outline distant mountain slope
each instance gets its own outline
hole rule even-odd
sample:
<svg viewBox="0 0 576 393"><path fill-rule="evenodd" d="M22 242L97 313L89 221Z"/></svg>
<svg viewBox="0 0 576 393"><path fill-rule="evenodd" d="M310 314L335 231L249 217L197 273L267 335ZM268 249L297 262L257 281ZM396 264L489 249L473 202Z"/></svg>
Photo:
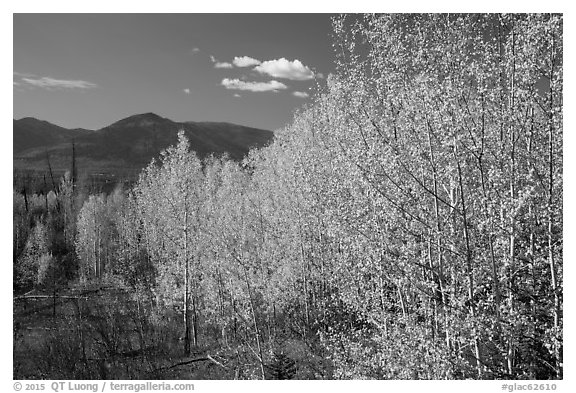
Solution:
<svg viewBox="0 0 576 393"><path fill-rule="evenodd" d="M190 141L191 148L202 158L210 154L221 155L227 153L232 159L242 159L252 147L260 147L269 142L273 136L272 132L248 127L225 123L213 123L209 122L201 123L192 122L178 123L151 113L148 113L129 117L88 135L78 138L80 155L85 155L95 159L107 159L121 158L137 164L147 163L161 151L171 145L176 143L178 130L184 129Z"/></svg>
<svg viewBox="0 0 576 393"><path fill-rule="evenodd" d="M93 131L81 129L68 129L52 124L48 122L29 117L18 120L13 120L13 150L14 154L19 153L30 148L49 146L67 141L75 137L86 135Z"/></svg>
<svg viewBox="0 0 576 393"><path fill-rule="evenodd" d="M60 127L47 122L31 118L14 120L14 171L24 171L47 172L47 154L52 168L57 174L70 169L72 151L71 146L74 139L78 172L88 174L110 174L114 176L133 177L165 148L176 143L178 130L184 129L192 147L201 159L211 154L219 156L226 154L233 159L240 160L254 147L261 147L271 142L274 134L270 131L226 123L210 122L175 122L152 113L146 113L128 117L96 131L91 131L82 129L72 130Z"/></svg>

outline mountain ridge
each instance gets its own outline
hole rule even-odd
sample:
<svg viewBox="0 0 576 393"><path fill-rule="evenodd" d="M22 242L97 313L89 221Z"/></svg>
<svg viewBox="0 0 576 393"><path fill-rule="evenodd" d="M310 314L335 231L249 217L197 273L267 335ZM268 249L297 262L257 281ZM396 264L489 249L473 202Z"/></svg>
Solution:
<svg viewBox="0 0 576 393"><path fill-rule="evenodd" d="M96 174L113 178L133 178L154 158L158 157L161 151L176 143L178 130L183 129L190 142L191 149L202 159L211 155L218 156L226 155L235 160L241 160L247 155L250 149L262 147L270 143L275 136L272 131L222 122L177 122L150 112L128 116L98 130L76 129L67 129L44 120L28 117L13 121L13 156L14 172L47 172L48 160L53 171L58 174L70 169L72 157L72 141L74 144L78 173L84 173L89 176Z"/></svg>

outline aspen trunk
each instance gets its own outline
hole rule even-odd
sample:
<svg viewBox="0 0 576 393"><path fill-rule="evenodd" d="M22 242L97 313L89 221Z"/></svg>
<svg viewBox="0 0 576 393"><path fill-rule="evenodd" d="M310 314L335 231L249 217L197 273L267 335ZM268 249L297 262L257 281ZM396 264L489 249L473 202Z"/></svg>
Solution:
<svg viewBox="0 0 576 393"><path fill-rule="evenodd" d="M509 306L512 313L515 307L514 296L514 274L516 262L515 257L516 240L515 231L516 226L514 213L510 211L509 248L509 258L510 262L509 271ZM510 183L509 190L512 207L516 204L515 174L516 158L516 134L514 124L510 124ZM515 73L516 69L515 58L515 34L513 25L512 30L512 53L513 61L512 66L511 85L510 90L511 92L509 104L509 114L511 118L515 108ZM514 337L510 334L508 345L507 360L508 373L513 376L514 370L514 362L515 352Z"/></svg>
<svg viewBox="0 0 576 393"><path fill-rule="evenodd" d="M551 66L550 79L549 104L550 105L549 112L548 143L548 154L549 168L548 172L549 182L547 210L547 222L548 259L550 270L552 291L554 298L554 307L553 311L554 327L557 332L559 327L560 311L560 305L557 282L555 262L553 248L553 221L554 169L554 141L553 108L554 86L553 82L554 74L555 37L552 36ZM554 353L555 351L557 373L560 379L562 374L561 369L562 360L559 346L555 338Z"/></svg>
<svg viewBox="0 0 576 393"><path fill-rule="evenodd" d="M190 331L189 308L189 271L188 248L188 213L185 205L184 218L184 284L183 303L184 325L184 355L187 356L190 354Z"/></svg>
<svg viewBox="0 0 576 393"><path fill-rule="evenodd" d="M436 229L436 242L437 264L437 283L441 298L441 307L445 322L445 339L447 347L450 348L449 323L447 313L445 308L447 303L446 295L443 283L444 268L443 264L441 234L440 211L438 197L438 191L437 172L433 148L432 150L431 131L431 126L429 122L427 124L427 132L430 158L433 175L434 206ZM430 257L430 264L432 269L432 260Z"/></svg>
<svg viewBox="0 0 576 393"><path fill-rule="evenodd" d="M458 181L460 192L460 198L462 210L462 220L464 237L466 249L466 273L468 280L468 290L469 312L472 319L475 320L474 291L474 277L472 263L472 254L468 224L464 187L461 167L457 153L457 140L454 138L454 157L457 163ZM482 357L479 344L478 333L475 322L474 321L473 337L472 339L476 361L476 365L478 377L481 378L482 374Z"/></svg>
<svg viewBox="0 0 576 393"><path fill-rule="evenodd" d="M247 287L250 305L251 311L252 316L255 329L255 333L260 365L262 380L266 380L265 373L263 355L262 347L261 343L260 330L258 325L256 316L255 311L254 302L252 296L251 288L247 274L246 268L243 266L244 272L245 282Z"/></svg>

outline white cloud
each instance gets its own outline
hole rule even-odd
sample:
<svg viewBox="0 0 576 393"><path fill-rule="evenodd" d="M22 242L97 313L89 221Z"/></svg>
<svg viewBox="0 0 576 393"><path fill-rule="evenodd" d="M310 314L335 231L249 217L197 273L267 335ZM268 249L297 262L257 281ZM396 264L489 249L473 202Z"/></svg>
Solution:
<svg viewBox="0 0 576 393"><path fill-rule="evenodd" d="M236 92L233 96L237 98L241 98L241 95L237 93Z"/></svg>
<svg viewBox="0 0 576 393"><path fill-rule="evenodd" d="M38 87L51 89L49 88L80 89L85 89L94 88L98 86L91 82L80 80L61 80L48 77L43 77L41 78L22 78L22 81L26 83Z"/></svg>
<svg viewBox="0 0 576 393"><path fill-rule="evenodd" d="M227 89L236 90L242 90L246 91L259 92L269 91L278 92L276 91L287 89L287 86L284 84L275 80L267 82L248 82L242 81L238 79L230 79L226 78L221 81L221 85Z"/></svg>
<svg viewBox="0 0 576 393"><path fill-rule="evenodd" d="M214 67L214 68L225 69L229 69L233 68L233 65L231 63L225 62L215 62Z"/></svg>
<svg viewBox="0 0 576 393"><path fill-rule="evenodd" d="M200 49L197 47L195 47L191 49L191 53L194 54L200 52Z"/></svg>
<svg viewBox="0 0 576 393"><path fill-rule="evenodd" d="M233 65L231 63L225 62L221 62L212 55L210 55L210 59L213 64L214 62L214 68L225 69L229 69L233 68Z"/></svg>
<svg viewBox="0 0 576 393"><path fill-rule="evenodd" d="M265 61L253 69L260 73L269 75L273 77L295 80L308 80L314 78L314 73L306 66L302 64L299 60L289 61L283 57L281 59Z"/></svg>
<svg viewBox="0 0 576 393"><path fill-rule="evenodd" d="M191 90L189 88L185 88L184 90L183 88L183 92L186 94L191 94Z"/></svg>
<svg viewBox="0 0 576 393"><path fill-rule="evenodd" d="M297 97L304 98L310 97L309 96L309 94L305 92L297 91L295 91L291 94Z"/></svg>
<svg viewBox="0 0 576 393"><path fill-rule="evenodd" d="M233 64L238 67L248 67L261 64L261 61L247 56L243 56L241 57L235 57L233 60Z"/></svg>

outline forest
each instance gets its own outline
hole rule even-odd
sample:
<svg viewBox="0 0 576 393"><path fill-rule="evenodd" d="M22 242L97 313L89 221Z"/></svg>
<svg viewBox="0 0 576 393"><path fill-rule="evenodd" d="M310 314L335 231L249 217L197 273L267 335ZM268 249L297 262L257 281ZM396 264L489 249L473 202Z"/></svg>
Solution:
<svg viewBox="0 0 576 393"><path fill-rule="evenodd" d="M118 186L112 193L92 194L77 181L76 167L56 182L55 192L32 195L16 188L13 193L14 379L563 379L563 16L542 14L394 15L344 15L333 18L333 46L337 69L319 85L311 103L300 109L267 147L253 150L241 161L218 156L199 160L182 131L177 142L151 161L131 187Z"/></svg>

